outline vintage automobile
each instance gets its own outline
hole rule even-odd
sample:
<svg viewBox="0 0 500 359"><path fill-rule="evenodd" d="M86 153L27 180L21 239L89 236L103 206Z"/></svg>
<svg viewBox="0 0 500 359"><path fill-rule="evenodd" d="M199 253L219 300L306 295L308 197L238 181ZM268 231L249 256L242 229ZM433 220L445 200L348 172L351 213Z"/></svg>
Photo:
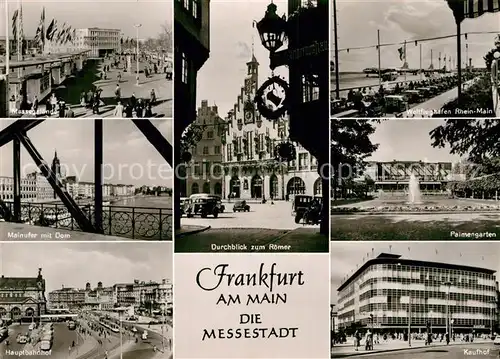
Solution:
<svg viewBox="0 0 500 359"><path fill-rule="evenodd" d="M385 96L385 112L388 113L394 113L403 112L407 110L408 108L408 102L405 96L399 95L387 95L389 96Z"/></svg>
<svg viewBox="0 0 500 359"><path fill-rule="evenodd" d="M432 89L428 87L421 87L416 89L421 93L423 97L427 98L432 96L433 94Z"/></svg>
<svg viewBox="0 0 500 359"><path fill-rule="evenodd" d="M408 99L409 104L421 102L420 101L422 100L422 96L419 90L406 90L404 93L404 94Z"/></svg>
<svg viewBox="0 0 500 359"><path fill-rule="evenodd" d="M319 224L319 214L317 210L321 211L322 196L295 195L293 206L293 211L292 213L295 217L295 223L300 223L304 220L304 224ZM311 208L313 207L318 207L318 208ZM316 206L311 205L316 204Z"/></svg>
<svg viewBox="0 0 500 359"><path fill-rule="evenodd" d="M207 194L194 194L190 196L190 197L185 207L185 212L188 217L192 217L196 215L200 215L203 219L209 216L207 215L213 215L216 219L221 211L221 200L217 198L218 196Z"/></svg>
<svg viewBox="0 0 500 359"><path fill-rule="evenodd" d="M233 206L233 212L248 212L250 211L250 207L246 202L245 200L240 200L242 201L237 201Z"/></svg>
<svg viewBox="0 0 500 359"><path fill-rule="evenodd" d="M296 216L296 223L300 223L298 222L297 221L297 214L301 212L300 217L301 218L304 211L309 207L309 203L312 201L313 197L309 195L295 195L292 205L292 216Z"/></svg>
<svg viewBox="0 0 500 359"><path fill-rule="evenodd" d="M217 195L209 195L211 196L217 200L219 208L219 213L223 213L225 211L225 207L222 203L222 199L221 196Z"/></svg>
<svg viewBox="0 0 500 359"><path fill-rule="evenodd" d="M16 342L19 344L26 344L28 341L28 337L24 335L18 335L16 339Z"/></svg>

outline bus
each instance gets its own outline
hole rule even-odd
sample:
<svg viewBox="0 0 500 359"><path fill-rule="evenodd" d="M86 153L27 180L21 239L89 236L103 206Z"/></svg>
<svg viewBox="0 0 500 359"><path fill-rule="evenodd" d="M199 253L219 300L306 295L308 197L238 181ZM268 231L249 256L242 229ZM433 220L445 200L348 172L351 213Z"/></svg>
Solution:
<svg viewBox="0 0 500 359"><path fill-rule="evenodd" d="M75 320L78 316L77 314L73 314L65 313L63 314L48 314L40 315L40 321L43 322L63 322L73 320Z"/></svg>

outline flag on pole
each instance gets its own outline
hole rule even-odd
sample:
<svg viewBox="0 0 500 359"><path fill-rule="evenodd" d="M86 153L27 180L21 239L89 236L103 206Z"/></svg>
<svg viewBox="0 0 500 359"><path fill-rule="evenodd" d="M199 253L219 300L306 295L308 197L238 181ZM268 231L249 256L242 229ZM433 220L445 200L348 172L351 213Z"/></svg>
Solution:
<svg viewBox="0 0 500 359"><path fill-rule="evenodd" d="M34 39L37 44L41 44L42 48L44 47L45 41L45 8L43 8L41 15L40 22L36 31L35 37Z"/></svg>
<svg viewBox="0 0 500 359"><path fill-rule="evenodd" d="M18 50L18 54L21 55L23 54L23 44L24 40L23 23L23 18L22 5L20 5L18 20L17 31L18 29L18 42L20 46L20 47Z"/></svg>
<svg viewBox="0 0 500 359"><path fill-rule="evenodd" d="M49 25L46 32L46 36L45 36L47 40L52 41L53 38L57 30L57 21L54 19L53 18Z"/></svg>
<svg viewBox="0 0 500 359"><path fill-rule="evenodd" d="M13 38L14 42L17 42L18 31L17 28L17 20L19 12L19 10L15 10L12 17L12 28Z"/></svg>
<svg viewBox="0 0 500 359"><path fill-rule="evenodd" d="M398 48L399 57L401 61L403 61L406 55L405 52L406 52L405 47L400 47L402 48Z"/></svg>

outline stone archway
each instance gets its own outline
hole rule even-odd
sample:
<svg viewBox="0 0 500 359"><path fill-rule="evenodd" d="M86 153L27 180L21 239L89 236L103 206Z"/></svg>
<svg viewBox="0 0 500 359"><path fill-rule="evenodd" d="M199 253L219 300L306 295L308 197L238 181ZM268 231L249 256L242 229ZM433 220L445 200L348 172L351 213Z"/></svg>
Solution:
<svg viewBox="0 0 500 359"><path fill-rule="evenodd" d="M6 317L8 313L8 312L5 308L1 307L0 308L0 319Z"/></svg>
<svg viewBox="0 0 500 359"><path fill-rule="evenodd" d="M199 192L199 187L198 183L193 183L191 189L191 194L198 194Z"/></svg>
<svg viewBox="0 0 500 359"><path fill-rule="evenodd" d="M27 317L31 317L35 315L35 310L32 308L30 307L25 310L25 316Z"/></svg>
<svg viewBox="0 0 500 359"><path fill-rule="evenodd" d="M263 183L262 178L258 175L256 175L252 177L251 182L251 197L254 198L262 198L263 196Z"/></svg>
<svg viewBox="0 0 500 359"><path fill-rule="evenodd" d="M238 176L233 176L230 181L230 194L231 198L240 198L241 193L240 184L240 178L239 180Z"/></svg>
<svg viewBox="0 0 500 359"><path fill-rule="evenodd" d="M269 189L270 197L271 199L275 199L279 198L279 186L278 177L274 174L272 174L269 179Z"/></svg>
<svg viewBox="0 0 500 359"><path fill-rule="evenodd" d="M214 184L214 194L218 195L222 195L222 186L220 182L218 182Z"/></svg>
<svg viewBox="0 0 500 359"><path fill-rule="evenodd" d="M317 178L315 182L314 183L314 188L313 186L314 191L314 195L322 196L322 183L321 178Z"/></svg>
<svg viewBox="0 0 500 359"><path fill-rule="evenodd" d="M210 194L211 192L210 184L209 182L205 182L203 185L203 193Z"/></svg>
<svg viewBox="0 0 500 359"><path fill-rule="evenodd" d="M306 186L304 180L299 177L293 177L288 181L287 186L287 195L292 195L305 194L306 192Z"/></svg>
<svg viewBox="0 0 500 359"><path fill-rule="evenodd" d="M14 320L19 319L22 315L21 309L18 307L13 307L10 312L11 314L11 318Z"/></svg>

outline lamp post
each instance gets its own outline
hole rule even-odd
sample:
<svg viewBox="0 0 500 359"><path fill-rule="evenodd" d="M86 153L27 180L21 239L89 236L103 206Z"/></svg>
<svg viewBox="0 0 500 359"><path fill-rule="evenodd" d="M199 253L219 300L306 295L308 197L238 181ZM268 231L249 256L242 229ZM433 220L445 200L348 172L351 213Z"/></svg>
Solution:
<svg viewBox="0 0 500 359"><path fill-rule="evenodd" d="M448 281L443 284L447 286L447 290L446 309L446 333L448 336L449 339L450 333L449 312L449 302L451 282Z"/></svg>
<svg viewBox="0 0 500 359"><path fill-rule="evenodd" d="M139 28L143 25L141 24L137 24L135 25L136 29L136 85L139 86Z"/></svg>
<svg viewBox="0 0 500 359"><path fill-rule="evenodd" d="M166 325L166 317L165 313L166 309L166 304L164 303L163 302L161 306L162 314L162 328L161 326L162 334L162 349L164 353L165 351L165 345L164 340L165 338L164 333L164 329Z"/></svg>
<svg viewBox="0 0 500 359"><path fill-rule="evenodd" d="M409 347L411 347L411 326L412 308L412 298L410 294L409 298L408 315L408 339Z"/></svg>
<svg viewBox="0 0 500 359"><path fill-rule="evenodd" d="M123 310L120 309L119 314L119 318L120 336L120 359L123 359L123 338L122 321L123 320L122 318Z"/></svg>
<svg viewBox="0 0 500 359"><path fill-rule="evenodd" d="M490 304L492 304L490 313L491 315L491 334L492 338L494 334L494 320L496 312L495 310L496 306L496 302L497 303L495 299L492 299L490 302Z"/></svg>

